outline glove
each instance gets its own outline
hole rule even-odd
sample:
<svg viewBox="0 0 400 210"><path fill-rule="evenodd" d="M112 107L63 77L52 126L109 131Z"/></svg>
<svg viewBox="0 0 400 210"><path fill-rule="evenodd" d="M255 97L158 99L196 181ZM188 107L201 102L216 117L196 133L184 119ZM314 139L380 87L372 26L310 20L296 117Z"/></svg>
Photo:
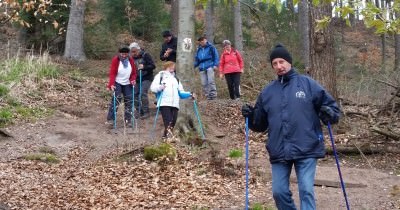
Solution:
<svg viewBox="0 0 400 210"><path fill-rule="evenodd" d="M320 110L319 117L324 124L327 125L330 123L332 124L337 123L338 120L337 117L335 113L330 107L326 106L321 106Z"/></svg>
<svg viewBox="0 0 400 210"><path fill-rule="evenodd" d="M253 116L254 108L255 107L250 106L252 105L246 104L242 106L242 115L245 117L251 117Z"/></svg>

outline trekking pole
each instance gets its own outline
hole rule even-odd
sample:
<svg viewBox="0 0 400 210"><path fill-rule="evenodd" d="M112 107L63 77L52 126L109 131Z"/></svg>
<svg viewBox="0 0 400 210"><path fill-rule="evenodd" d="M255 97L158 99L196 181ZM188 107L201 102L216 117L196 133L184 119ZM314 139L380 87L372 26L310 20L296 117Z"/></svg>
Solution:
<svg viewBox="0 0 400 210"><path fill-rule="evenodd" d="M163 90L160 94L160 95L157 102L157 109L153 125L152 129L150 135L151 133L151 139L153 139L155 130L155 128L158 116L160 108L162 96L163 94Z"/></svg>
<svg viewBox="0 0 400 210"><path fill-rule="evenodd" d="M139 105L138 103L139 119L140 117L141 111L142 101L142 97L141 99L142 93L142 69L140 69L139 72L139 92L138 101Z"/></svg>
<svg viewBox="0 0 400 210"><path fill-rule="evenodd" d="M338 157L335 146L334 141L334 140L331 128L330 122L328 122L327 128L328 126L328 131L329 133L332 146L332 148L335 158L337 167L340 180L342 189L344 196L346 204L347 210L351 210L350 209L349 205L345 188L345 185L342 176L339 163Z"/></svg>
<svg viewBox="0 0 400 210"><path fill-rule="evenodd" d="M197 100L193 100L194 107L195 113L197 117L199 123L200 131L201 132L203 141L205 140L205 136L203 128L200 117L197 106L196 101Z"/></svg>
<svg viewBox="0 0 400 210"><path fill-rule="evenodd" d="M245 180L246 184L245 189L245 209L248 210L249 206L249 189L248 185L249 181L249 166L248 162L249 158L249 132L248 117L246 117L245 120L245 153L246 157L245 168Z"/></svg>
<svg viewBox="0 0 400 210"><path fill-rule="evenodd" d="M113 110L114 116L113 129L116 130L116 120L117 122L116 115L116 98L115 89L113 92Z"/></svg>
<svg viewBox="0 0 400 210"><path fill-rule="evenodd" d="M136 86L132 85L132 121L131 119L132 125L132 129L134 128L135 122L135 117L134 113L135 109L135 87Z"/></svg>

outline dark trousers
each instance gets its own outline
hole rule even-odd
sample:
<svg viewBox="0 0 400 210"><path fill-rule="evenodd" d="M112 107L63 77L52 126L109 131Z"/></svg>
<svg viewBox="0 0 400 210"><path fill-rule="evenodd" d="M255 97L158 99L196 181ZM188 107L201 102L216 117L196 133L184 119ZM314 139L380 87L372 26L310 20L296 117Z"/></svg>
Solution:
<svg viewBox="0 0 400 210"><path fill-rule="evenodd" d="M225 78L227 83L228 88L230 97L232 99L240 98L240 92L239 88L240 84L240 79L241 73L237 72L235 73L231 73L225 74Z"/></svg>
<svg viewBox="0 0 400 210"><path fill-rule="evenodd" d="M168 131L173 129L176 123L178 115L178 109L175 107L165 106L161 106L160 109L161 114L163 119L164 127L165 128L164 131L163 137L167 137Z"/></svg>
<svg viewBox="0 0 400 210"><path fill-rule="evenodd" d="M142 115L145 113L149 113L149 102L148 95L149 89L151 85L151 81L149 80L143 80L141 84L141 100L139 100L139 94L140 90L139 81L136 82L135 91L135 109L138 111L140 111L141 116ZM139 109L139 103L141 103L140 105L140 109L142 110L137 110Z"/></svg>
<svg viewBox="0 0 400 210"><path fill-rule="evenodd" d="M115 87L116 105L116 113L120 104L121 104L122 98L124 99L125 108L124 117L125 121L129 122L131 121L132 113L132 89L132 85L123 85L116 83L115 84L116 89ZM107 120L114 120L115 116L114 115L114 106L113 99L112 97L107 117Z"/></svg>

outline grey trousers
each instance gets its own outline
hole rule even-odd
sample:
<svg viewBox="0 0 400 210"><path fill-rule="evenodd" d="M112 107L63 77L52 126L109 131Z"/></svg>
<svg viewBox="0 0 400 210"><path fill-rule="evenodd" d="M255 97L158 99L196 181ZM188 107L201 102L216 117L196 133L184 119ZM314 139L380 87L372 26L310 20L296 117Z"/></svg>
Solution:
<svg viewBox="0 0 400 210"><path fill-rule="evenodd" d="M217 93L215 80L214 71L213 67L211 67L206 70L200 71L201 81L201 82L203 88L203 92L207 99L214 99L217 97Z"/></svg>
<svg viewBox="0 0 400 210"><path fill-rule="evenodd" d="M140 92L139 82L136 83L135 90L135 109L138 111L140 111L141 116L142 115L145 113L149 113L149 103L148 94L151 83L151 81L149 80L143 80L141 84L141 98L139 101L139 90ZM140 105L140 109L142 110L137 110L139 109L139 103L141 103Z"/></svg>

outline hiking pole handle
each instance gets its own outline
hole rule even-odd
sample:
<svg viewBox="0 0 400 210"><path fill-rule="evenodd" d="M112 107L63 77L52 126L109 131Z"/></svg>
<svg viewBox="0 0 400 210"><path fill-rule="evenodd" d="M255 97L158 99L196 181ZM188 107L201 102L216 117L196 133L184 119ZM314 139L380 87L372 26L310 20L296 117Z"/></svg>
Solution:
<svg viewBox="0 0 400 210"><path fill-rule="evenodd" d="M327 126L331 142L332 146L332 149L334 154L337 167L342 189L346 204L347 210L350 210L349 203L347 197L346 191L345 189L345 185L342 177L342 173L341 173L339 161L336 149L333 136L330 122L328 122Z"/></svg>

